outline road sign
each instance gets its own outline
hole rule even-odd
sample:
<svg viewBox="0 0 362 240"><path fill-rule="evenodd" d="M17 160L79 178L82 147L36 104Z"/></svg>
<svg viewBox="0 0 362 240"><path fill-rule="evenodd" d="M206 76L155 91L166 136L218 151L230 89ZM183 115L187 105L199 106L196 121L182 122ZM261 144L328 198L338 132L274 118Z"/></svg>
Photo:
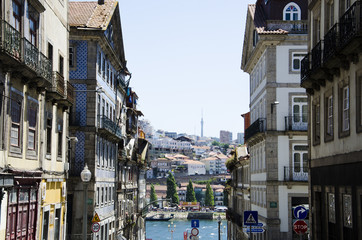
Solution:
<svg viewBox="0 0 362 240"><path fill-rule="evenodd" d="M199 220L198 219L194 219L192 220L191 221L191 227L194 228L199 228Z"/></svg>
<svg viewBox="0 0 362 240"><path fill-rule="evenodd" d="M188 232L186 230L184 233L184 240L188 240L187 239Z"/></svg>
<svg viewBox="0 0 362 240"><path fill-rule="evenodd" d="M300 220L296 221L293 225L293 229L296 233L301 235L302 234L306 233L308 229L308 226L306 222L302 220Z"/></svg>
<svg viewBox="0 0 362 240"><path fill-rule="evenodd" d="M100 229L100 224L98 222L94 222L91 227L92 232L95 233L99 231Z"/></svg>
<svg viewBox="0 0 362 240"><path fill-rule="evenodd" d="M306 207L300 205L300 206L295 207L294 212L294 214L295 218L300 219L304 219L306 218L308 213L308 209L304 208Z"/></svg>
<svg viewBox="0 0 362 240"><path fill-rule="evenodd" d="M100 219L97 213L96 212L92 220L92 223L96 222L100 222Z"/></svg>
<svg viewBox="0 0 362 240"><path fill-rule="evenodd" d="M199 232L198 228L193 228L191 231L191 235L196 236L200 233Z"/></svg>
<svg viewBox="0 0 362 240"><path fill-rule="evenodd" d="M256 211L244 211L244 225L249 226L253 226L258 225L258 212Z"/></svg>
<svg viewBox="0 0 362 240"><path fill-rule="evenodd" d="M252 233L261 233L265 232L265 229L263 228L257 227L259 228L252 227L251 230ZM244 229L243 231L247 233L251 232L250 231L250 228L248 227L249 228L244 228Z"/></svg>

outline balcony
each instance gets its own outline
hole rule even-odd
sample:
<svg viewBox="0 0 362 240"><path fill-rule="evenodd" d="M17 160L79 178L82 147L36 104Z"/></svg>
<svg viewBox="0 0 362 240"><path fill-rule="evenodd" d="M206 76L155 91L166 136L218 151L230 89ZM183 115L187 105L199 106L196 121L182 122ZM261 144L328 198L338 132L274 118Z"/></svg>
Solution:
<svg viewBox="0 0 362 240"><path fill-rule="evenodd" d="M118 139L121 139L122 137L122 133L120 127L113 121L106 116L104 115L98 115L98 129L101 134L105 134L109 136L109 134L114 137Z"/></svg>
<svg viewBox="0 0 362 240"><path fill-rule="evenodd" d="M291 21L272 20L268 20L267 23L267 27L269 30L273 30L282 29L288 31L289 34L307 34L308 32L308 22L307 20Z"/></svg>
<svg viewBox="0 0 362 240"><path fill-rule="evenodd" d="M20 66L24 66L26 67L14 68L18 71L29 80L37 84L37 86L46 87L50 86L52 82L52 76L51 72L52 66L50 61L44 54L40 53L38 49L30 42L25 38L21 38L21 33L4 20L1 20L1 52L5 54L0 54L1 61L6 65L13 67Z"/></svg>
<svg viewBox="0 0 362 240"><path fill-rule="evenodd" d="M70 103L73 105L75 104L74 88L72 84L68 81L66 81L65 86L65 99Z"/></svg>
<svg viewBox="0 0 362 240"><path fill-rule="evenodd" d="M308 126L307 119L307 114L303 114L302 116L298 115L290 116L286 116L285 119L285 131L307 131Z"/></svg>
<svg viewBox="0 0 362 240"><path fill-rule="evenodd" d="M339 22L332 26L330 30L325 35L322 41L318 42L311 51L311 60L309 55L309 57L302 60L301 79L301 83L302 87L319 90L320 86L325 86L325 78L332 81L333 77L333 74L339 74L339 68L349 69L349 62L358 62L358 55L361 51L360 44L362 37L362 10L361 1L357 1L345 12L339 20Z"/></svg>
<svg viewBox="0 0 362 240"><path fill-rule="evenodd" d="M59 72L55 71L53 72L52 81L52 85L49 89L49 95L56 99L63 99L65 94L65 85L64 78Z"/></svg>
<svg viewBox="0 0 362 240"><path fill-rule="evenodd" d="M299 167L284 167L284 181L289 181L304 182L308 181L308 171L307 167L306 169Z"/></svg>
<svg viewBox="0 0 362 240"><path fill-rule="evenodd" d="M264 118L259 118L245 130L245 141L246 141L258 133L261 133L266 131L266 119Z"/></svg>
<svg viewBox="0 0 362 240"><path fill-rule="evenodd" d="M226 211L226 219L239 226L240 227L244 226L243 225L243 217L242 215L237 213L235 210L228 208Z"/></svg>

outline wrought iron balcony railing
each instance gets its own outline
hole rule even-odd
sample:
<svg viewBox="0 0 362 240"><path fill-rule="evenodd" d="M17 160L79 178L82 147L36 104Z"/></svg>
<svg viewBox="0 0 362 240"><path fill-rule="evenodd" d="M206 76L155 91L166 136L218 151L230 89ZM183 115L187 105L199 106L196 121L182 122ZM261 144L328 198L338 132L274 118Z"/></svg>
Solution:
<svg viewBox="0 0 362 240"><path fill-rule="evenodd" d="M74 89L73 85L68 81L66 81L65 86L66 91L65 92L66 98L70 103L75 104Z"/></svg>
<svg viewBox="0 0 362 240"><path fill-rule="evenodd" d="M243 216L235 211L235 210L228 208L226 211L226 216L227 220L231 221L232 222L240 227L244 226L243 225Z"/></svg>
<svg viewBox="0 0 362 240"><path fill-rule="evenodd" d="M312 70L315 70L321 67L322 63L322 41L319 41L312 50L311 52L312 56Z"/></svg>
<svg viewBox="0 0 362 240"><path fill-rule="evenodd" d="M38 73L39 71L39 52L37 48L26 39L24 38L22 39L23 43L23 61L25 64L26 65L34 71Z"/></svg>
<svg viewBox="0 0 362 240"><path fill-rule="evenodd" d="M119 126L113 121L106 116L104 115L99 115L98 118L98 128L107 130L110 133L114 135L118 138L122 138L122 132Z"/></svg>
<svg viewBox="0 0 362 240"><path fill-rule="evenodd" d="M51 88L53 92L55 92L61 96L64 97L65 93L65 85L64 78L59 72L55 71L53 72L52 87L53 88Z"/></svg>
<svg viewBox="0 0 362 240"><path fill-rule="evenodd" d="M338 40L338 23L337 23L328 31L324 38L323 57L323 62L325 62L329 59L336 54L338 46L339 41Z"/></svg>
<svg viewBox="0 0 362 240"><path fill-rule="evenodd" d="M310 74L311 70L310 65L310 55L309 53L302 59L301 64L301 83L302 83L307 79Z"/></svg>
<svg viewBox="0 0 362 240"><path fill-rule="evenodd" d="M14 58L20 61L21 59L21 34L13 27L8 23L2 19L1 24L1 49Z"/></svg>
<svg viewBox="0 0 362 240"><path fill-rule="evenodd" d="M356 1L342 16L340 19L340 40L341 46L344 46L349 43L351 39L355 37L357 35L361 35L362 25L362 6L361 1Z"/></svg>
<svg viewBox="0 0 362 240"><path fill-rule="evenodd" d="M286 116L285 119L285 131L307 131L308 126L307 119L307 114L297 115L298 114L291 116Z"/></svg>
<svg viewBox="0 0 362 240"><path fill-rule="evenodd" d="M282 29L289 32L289 34L307 34L308 32L308 22L307 20L291 21L272 20L268 20L267 23L267 28L272 30L277 29Z"/></svg>
<svg viewBox="0 0 362 240"><path fill-rule="evenodd" d="M302 166L304 167L284 167L284 181L296 181L303 182L308 181L308 170L307 166Z"/></svg>
<svg viewBox="0 0 362 240"><path fill-rule="evenodd" d="M266 119L264 118L259 118L245 130L245 141L246 141L250 138L256 134L261 132L265 132L266 130Z"/></svg>

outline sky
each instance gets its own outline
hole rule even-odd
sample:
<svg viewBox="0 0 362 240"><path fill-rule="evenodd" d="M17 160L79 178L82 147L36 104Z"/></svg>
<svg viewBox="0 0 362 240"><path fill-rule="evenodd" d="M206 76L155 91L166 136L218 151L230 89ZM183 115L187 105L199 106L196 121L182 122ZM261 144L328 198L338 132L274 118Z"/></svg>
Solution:
<svg viewBox="0 0 362 240"><path fill-rule="evenodd" d="M139 97L138 108L144 115L143 119L148 119L155 130L161 129L174 132L201 135L201 117L203 113L204 125L204 137L219 137L220 129L233 132L233 139L237 138L237 132L244 132L243 119L240 115L249 111L249 75L243 72L240 68L242 48L247 9L247 3L255 3L256 0L119 0L125 53L128 68L132 75L130 85Z"/></svg>

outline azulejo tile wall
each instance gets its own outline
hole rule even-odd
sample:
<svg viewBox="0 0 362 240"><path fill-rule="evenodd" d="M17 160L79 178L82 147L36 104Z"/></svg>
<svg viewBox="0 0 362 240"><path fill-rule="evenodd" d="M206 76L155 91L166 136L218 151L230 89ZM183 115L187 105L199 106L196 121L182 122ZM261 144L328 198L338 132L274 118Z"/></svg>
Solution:
<svg viewBox="0 0 362 240"><path fill-rule="evenodd" d="M79 126L85 126L86 124L87 103L87 92L84 90L87 90L87 85L85 84L73 84L73 85L76 90L76 107L75 105L77 117L79 121Z"/></svg>
<svg viewBox="0 0 362 240"><path fill-rule="evenodd" d="M76 136L78 140L75 147L75 166L73 166L77 169L74 169L77 173L82 171L84 167L84 155L85 137L85 133L83 132L78 131L77 133L76 131Z"/></svg>
<svg viewBox="0 0 362 240"><path fill-rule="evenodd" d="M87 79L87 54L88 46L87 41L70 41L70 46L72 46L75 48L76 60L75 71L71 68L69 72L69 78L72 79Z"/></svg>

